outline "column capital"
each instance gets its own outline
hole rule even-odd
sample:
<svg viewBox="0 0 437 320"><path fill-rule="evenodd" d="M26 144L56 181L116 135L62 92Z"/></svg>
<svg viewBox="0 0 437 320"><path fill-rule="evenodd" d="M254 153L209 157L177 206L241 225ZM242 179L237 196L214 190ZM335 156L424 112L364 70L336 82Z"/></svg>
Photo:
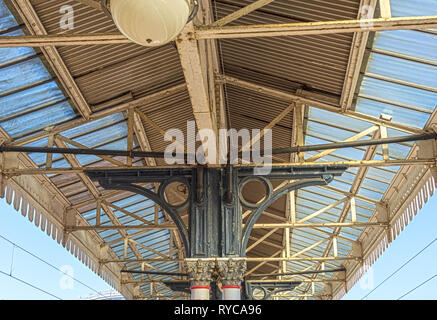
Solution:
<svg viewBox="0 0 437 320"><path fill-rule="evenodd" d="M217 260L217 264L216 266L218 275L220 280L224 286L235 286L240 285L247 267L247 263L245 258L230 258L228 259L223 259Z"/></svg>
<svg viewBox="0 0 437 320"><path fill-rule="evenodd" d="M198 259L185 259L185 263L191 282L195 285L208 285L212 281L212 277L215 267L215 261L208 259Z"/></svg>

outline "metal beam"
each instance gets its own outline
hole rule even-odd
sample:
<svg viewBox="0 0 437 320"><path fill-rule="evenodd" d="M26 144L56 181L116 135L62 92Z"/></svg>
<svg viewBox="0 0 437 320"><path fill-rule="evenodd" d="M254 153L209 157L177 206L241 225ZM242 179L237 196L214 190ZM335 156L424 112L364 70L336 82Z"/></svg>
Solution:
<svg viewBox="0 0 437 320"><path fill-rule="evenodd" d="M295 104L293 103L287 107L279 114L269 123L255 136L245 145L241 147L242 152L243 151L248 151L253 145L255 143L261 139L265 134L268 130L270 130L277 124L287 115L295 108Z"/></svg>
<svg viewBox="0 0 437 320"><path fill-rule="evenodd" d="M66 227L66 230L70 232L81 231L98 230L102 231L107 230L177 230L177 227L174 225L165 225L167 224L156 225L152 224L154 225L106 225L86 226L82 226Z"/></svg>
<svg viewBox="0 0 437 320"><path fill-rule="evenodd" d="M261 37L288 36L318 35L323 34L332 34L362 32L393 30L419 30L437 28L437 16L421 16L419 17L410 17L390 18L386 19L380 18L376 19L356 20L330 21L298 23L274 24L257 25L218 27L201 26L196 29L195 34L196 39L227 39L238 38Z"/></svg>
<svg viewBox="0 0 437 320"><path fill-rule="evenodd" d="M91 113L91 110L81 91L72 76L56 48L52 47L42 47L41 50L64 88L72 100L77 109L84 118L88 119ZM35 36L47 36L47 33L43 25L29 0L11 0L12 3L26 25L29 32Z"/></svg>
<svg viewBox="0 0 437 320"><path fill-rule="evenodd" d="M282 229L287 228L335 228L354 227L352 228L359 227L366 227L370 226L379 227L384 227L388 226L387 223L373 222L368 222L364 223L358 222L353 223L339 222L335 222L331 223L283 223L277 224L269 223L271 224L265 223L254 224L254 229L259 229L259 228L263 229L282 228Z"/></svg>
<svg viewBox="0 0 437 320"><path fill-rule="evenodd" d="M113 107L108 108L92 114L88 119L80 118L64 124L52 128L49 133L45 131L31 135L19 140L15 141L10 144L14 145L19 146L25 145L29 143L34 142L47 137L51 134L61 133L62 132L88 123L111 115L117 113L125 111L132 107L144 106L151 102L157 101L163 98L176 93L186 90L186 83L182 84L179 84L167 89L163 90L157 92L134 100L129 102L119 104Z"/></svg>
<svg viewBox="0 0 437 320"><path fill-rule="evenodd" d="M340 101L340 105L343 112L348 110L352 106L354 95L358 85L359 77L364 59L366 47L369 39L370 32L358 32L354 34L345 79ZM377 0L361 0L360 11L358 18L361 19L365 17L369 18L369 16L373 17Z"/></svg>
<svg viewBox="0 0 437 320"><path fill-rule="evenodd" d="M289 154L303 152L324 150L324 151L306 160L305 163L313 162L326 155L331 153L337 149L365 146L373 146L382 145L383 153L383 161L391 162L392 161L402 161L402 159L396 160L389 160L388 151L388 144L428 140L433 140L437 139L437 133L427 133L415 135L408 135L397 137L387 137L386 126L379 126L379 130L382 138L378 139L365 140L355 141L377 130L377 127L372 127L363 131L358 134L351 137L342 142L335 142L326 144L312 145L291 147L271 150L272 154ZM12 146L0 146L0 152L15 152L38 153L52 153L59 154L80 155L111 156L146 157L159 158L165 158L165 152L141 151L132 151L101 149L92 149L87 147L83 148L68 148L67 143L65 148ZM133 127L132 129L132 141L133 139ZM282 163L275 165L286 165ZM72 142L77 146L79 144ZM365 158L364 161L370 161ZM182 156L180 160L184 160Z"/></svg>
<svg viewBox="0 0 437 320"><path fill-rule="evenodd" d="M307 97L303 97L296 94L292 94L260 85L256 84L233 77L227 76L219 76L225 83L268 95L282 100L290 102L294 101L303 103L309 106L338 114L341 114L356 119L379 125L384 125L388 127L409 133L416 134L424 133L423 129L402 124L382 119L362 113L351 111L341 112L341 108L327 103L322 102L319 100L308 98L308 92L306 95ZM320 95L316 96L320 99Z"/></svg>
<svg viewBox="0 0 437 320"><path fill-rule="evenodd" d="M0 42L0 47L45 47L68 46L104 45L115 44L130 44L133 42L120 33L95 33L93 34L56 34L15 36L9 36L1 37Z"/></svg>
<svg viewBox="0 0 437 320"><path fill-rule="evenodd" d="M421 16L419 17L407 17L383 19L383 18L363 20L354 20L332 21L301 23L259 25L222 27L188 27L185 31L186 40L194 41L204 39L224 39L258 37L293 36L331 34L394 30L420 30L437 28L437 16ZM53 46L71 46L119 44L132 43L124 35L116 33L96 33L94 34L45 35L33 36L6 36L0 38L0 47L30 47ZM188 48L186 52L191 51Z"/></svg>
<svg viewBox="0 0 437 320"><path fill-rule="evenodd" d="M344 279L297 279L294 281L297 281L305 283L311 283L313 282L317 283L344 282ZM123 280L122 283L125 284L137 284L158 283L164 283L169 280L154 279L152 280ZM248 283L255 282L257 283L262 282L260 283L267 282L288 282L291 280L287 279L280 279L272 278L270 279L248 280L247 281ZM185 282L188 280L172 280L175 282Z"/></svg>
<svg viewBox="0 0 437 320"><path fill-rule="evenodd" d="M65 142L70 145L75 146L73 147L85 149L92 150L92 149L73 140L63 136L59 134L57 134L53 136L60 140ZM108 156L102 155L96 155L99 157L104 160L113 164L117 166L125 167L126 165L123 163ZM50 168L49 166L46 167Z"/></svg>
<svg viewBox="0 0 437 320"><path fill-rule="evenodd" d="M338 257L329 256L325 257L247 257L246 260L248 262L271 262L294 261L346 261L353 260L353 261L357 260L359 261L362 257L350 257L352 256L344 257ZM102 260L101 262L102 264L115 263L122 262L127 264L129 263L152 262L169 263L180 262L184 262L184 259L176 259L154 258L149 258L145 259L138 259ZM280 250L278 254L280 254Z"/></svg>
<svg viewBox="0 0 437 320"><path fill-rule="evenodd" d="M254 2L218 20L208 25L210 27L220 27L225 25L246 15L270 3L274 1L275 0L258 0Z"/></svg>
<svg viewBox="0 0 437 320"><path fill-rule="evenodd" d="M355 228L359 228L371 226L376 227L388 227L387 223L375 222L369 222L365 223L359 222L352 223L338 222L333 222L331 223L277 223L279 224L271 223L259 223L254 225L253 229L275 229L298 228L343 228L348 227ZM177 228L174 224L170 223L163 223L165 224L154 225L156 224L138 225L107 225L85 226L79 226L69 227L65 229L71 232L87 230L177 230Z"/></svg>
<svg viewBox="0 0 437 320"><path fill-rule="evenodd" d="M390 19L392 18L391 11L391 7L390 0L379 0L380 8L381 18L386 19Z"/></svg>
<svg viewBox="0 0 437 320"><path fill-rule="evenodd" d="M205 129L212 130L216 135L214 136L218 137L216 116L212 111L209 98L209 93L210 91L207 82L206 71L202 66L202 61L201 54L199 50L199 45L194 36L194 26L192 22L189 22L176 40L176 43L178 50L184 75L192 106L194 116L201 139L204 141L208 139L208 135L201 131Z"/></svg>
<svg viewBox="0 0 437 320"><path fill-rule="evenodd" d="M349 161L325 162L314 162L292 163L288 163L272 164L273 167L282 166L291 166L296 167L320 165L325 165L329 166L334 165L346 165L350 167L382 167L389 166L387 167L396 166L420 166L435 165L436 161L435 159L407 159L405 160L391 160L387 161L383 160L371 160L367 161L363 160ZM56 168L48 169L40 168L0 169L0 173L12 176L39 175L52 174L75 174L97 169L109 171L114 170L119 170L121 167L116 167L84 167L62 168ZM150 166L137 166L133 167L125 167L124 170L133 170L150 169ZM327 186L321 186L321 188L330 189L343 194L348 195L350 193ZM378 202L361 196L357 196L357 199L362 199L367 202L374 203ZM166 169L175 168L175 166L157 166L156 168ZM254 167L257 165L235 165L235 167ZM178 166L178 168L194 168L190 166ZM213 168L217 166L209 166Z"/></svg>
<svg viewBox="0 0 437 320"><path fill-rule="evenodd" d="M321 214L337 206L347 200L347 198L343 198L336 202L326 206L323 208L311 214L310 214L303 218L298 221L298 223L302 223L306 221L316 217Z"/></svg>
<svg viewBox="0 0 437 320"><path fill-rule="evenodd" d="M151 146L140 117L137 113L138 112L134 112L133 117L134 121L133 125L135 134L139 143L141 150L144 151L148 152L152 151L152 150ZM150 166L156 166L156 160L153 158L146 157L148 158L145 158L146 164Z"/></svg>
<svg viewBox="0 0 437 320"><path fill-rule="evenodd" d="M356 141L378 130L378 126L373 126L369 128L368 128L353 136L344 140L344 142L349 142ZM337 150L338 149L334 148L332 149L328 149L321 152L307 159L307 161L314 161L319 159L327 155L328 155ZM341 141L337 144L341 145ZM387 137L388 136L384 137L387 138ZM389 159L384 159L387 160Z"/></svg>

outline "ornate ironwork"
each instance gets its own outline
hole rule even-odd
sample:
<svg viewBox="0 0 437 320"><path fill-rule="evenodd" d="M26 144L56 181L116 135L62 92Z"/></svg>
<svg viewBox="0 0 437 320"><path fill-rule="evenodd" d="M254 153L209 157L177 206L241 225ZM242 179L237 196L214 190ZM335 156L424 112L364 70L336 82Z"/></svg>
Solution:
<svg viewBox="0 0 437 320"><path fill-rule="evenodd" d="M246 299L249 300L267 300L274 295L283 292L293 291L297 286L302 283L298 281L282 281L280 282L272 281L270 282L246 282L245 285ZM264 295L258 299L254 298L254 290L259 289Z"/></svg>
<svg viewBox="0 0 437 320"><path fill-rule="evenodd" d="M244 276L247 266L246 259L233 259L232 258L225 260L217 260L216 271L219 279L223 286L235 286L240 285L243 280Z"/></svg>
<svg viewBox="0 0 437 320"><path fill-rule="evenodd" d="M234 167L230 166L218 168L199 167L134 169L106 170L87 170L86 174L93 180L97 180L104 189L126 190L144 196L158 204L170 217L178 228L184 247L187 259L195 259L232 258L227 263L223 262L218 264L218 279L225 283L241 282L243 265L231 266L237 260L245 257L247 245L251 231L262 213L278 199L292 191L311 186L326 185L346 170L347 166L326 166L274 166L268 175L257 175L252 167ZM243 187L251 181L257 181L263 185L266 191L263 199L258 203L254 204L247 201L243 196ZM166 191L169 185L175 182L180 183L187 195L187 200L177 206L166 201ZM210 281L211 279L196 278L199 274L194 267L198 264L187 264L188 272L192 274L191 279L197 281ZM274 191L272 181L277 179L294 181ZM159 189L154 191L138 185L138 183L160 183ZM179 213L187 209L189 213L189 223L187 227L184 223ZM242 222L243 208L251 210L244 228ZM267 290L265 296L270 294Z"/></svg>

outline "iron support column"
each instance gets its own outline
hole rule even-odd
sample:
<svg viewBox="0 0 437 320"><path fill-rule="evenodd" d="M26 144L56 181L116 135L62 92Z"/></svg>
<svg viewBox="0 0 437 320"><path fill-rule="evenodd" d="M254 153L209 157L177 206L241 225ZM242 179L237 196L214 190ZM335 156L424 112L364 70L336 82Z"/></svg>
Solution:
<svg viewBox="0 0 437 320"><path fill-rule="evenodd" d="M187 269L190 279L191 300L209 300L210 298L211 283L213 274L215 267L215 263L213 260L197 259L186 259L185 261Z"/></svg>
<svg viewBox="0 0 437 320"><path fill-rule="evenodd" d="M241 300L241 292L242 288L241 284L247 267L246 258L231 258L229 259L217 259L217 270L218 278L222 285L223 300Z"/></svg>

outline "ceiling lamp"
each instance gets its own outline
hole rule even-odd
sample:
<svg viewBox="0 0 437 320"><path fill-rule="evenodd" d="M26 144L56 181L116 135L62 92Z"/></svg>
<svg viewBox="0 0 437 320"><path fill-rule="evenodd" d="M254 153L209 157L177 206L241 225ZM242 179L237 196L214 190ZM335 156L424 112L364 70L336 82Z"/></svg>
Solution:
<svg viewBox="0 0 437 320"><path fill-rule="evenodd" d="M107 14L111 16L119 31L135 43L145 46L160 46L170 42L176 38L178 34L182 31L186 24L194 18L198 10L198 0L102 0L102 6Z"/></svg>

